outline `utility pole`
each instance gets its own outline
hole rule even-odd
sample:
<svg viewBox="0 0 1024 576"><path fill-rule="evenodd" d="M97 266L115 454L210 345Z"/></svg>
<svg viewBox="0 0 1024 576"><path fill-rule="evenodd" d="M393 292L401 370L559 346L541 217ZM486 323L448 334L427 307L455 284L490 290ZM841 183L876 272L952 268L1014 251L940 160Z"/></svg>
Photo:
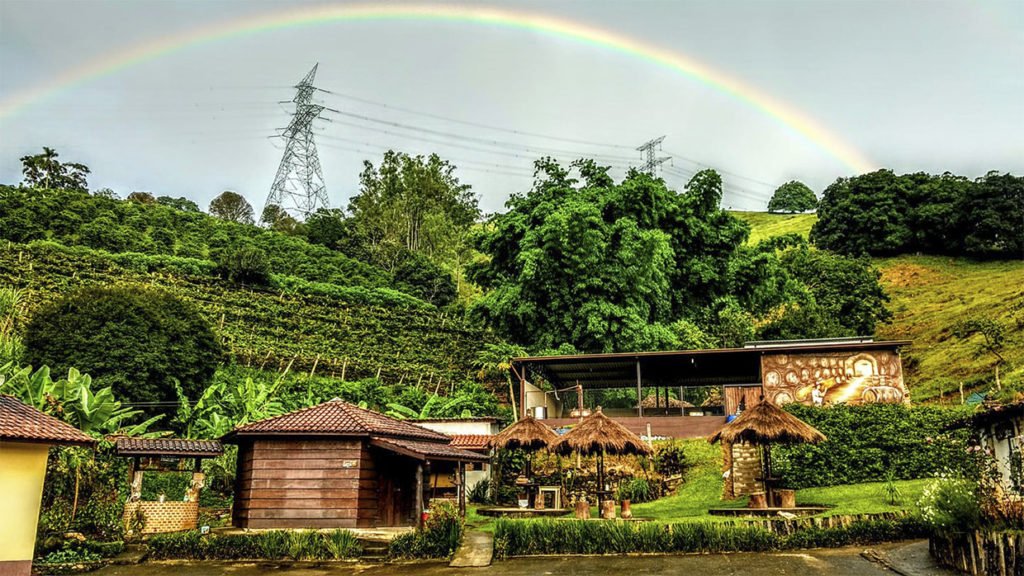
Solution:
<svg viewBox="0 0 1024 576"><path fill-rule="evenodd" d="M657 157L657 152L661 150L661 144L666 136L662 136L651 140L636 148L636 150L642 152L644 164L641 168L641 171L655 177L661 164L671 159L671 157L665 156L661 157Z"/></svg>
<svg viewBox="0 0 1024 576"><path fill-rule="evenodd" d="M327 208L329 203L313 132L313 121L321 118L322 106L312 103L312 97L317 88L312 84L318 68L317 63L295 88L297 92L292 101L295 107L291 120L287 127L279 129L278 137L286 140L284 153L264 208L274 205L305 218L322 208Z"/></svg>

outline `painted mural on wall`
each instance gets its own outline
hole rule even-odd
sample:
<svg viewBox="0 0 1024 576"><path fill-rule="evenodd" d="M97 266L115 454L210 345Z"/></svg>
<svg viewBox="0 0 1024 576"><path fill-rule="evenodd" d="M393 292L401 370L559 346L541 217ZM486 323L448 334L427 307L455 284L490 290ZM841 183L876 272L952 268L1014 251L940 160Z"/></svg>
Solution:
<svg viewBox="0 0 1024 576"><path fill-rule="evenodd" d="M794 402L825 405L843 403L853 404L877 402L882 403L910 403L909 392L904 385L900 356L894 351L869 351L766 355L762 357L762 372L765 397L778 405Z"/></svg>

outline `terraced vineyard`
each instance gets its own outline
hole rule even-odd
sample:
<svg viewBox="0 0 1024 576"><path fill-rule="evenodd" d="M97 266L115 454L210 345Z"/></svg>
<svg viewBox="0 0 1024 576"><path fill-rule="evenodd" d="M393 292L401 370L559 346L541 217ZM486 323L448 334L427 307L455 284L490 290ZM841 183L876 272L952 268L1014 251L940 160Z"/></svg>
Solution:
<svg viewBox="0 0 1024 576"><path fill-rule="evenodd" d="M378 375L387 383L464 379L472 373L474 356L485 336L459 319L429 306L383 306L350 301L340 297L278 290L243 288L203 274L190 274L170 268L147 271L118 263L96 251L70 250L55 246L7 244L0 248L0 284L26 289L30 308L80 285L101 283L136 283L165 288L198 305L222 335L239 363L274 370L294 360L293 369L309 372L316 365L316 373L356 379Z"/></svg>

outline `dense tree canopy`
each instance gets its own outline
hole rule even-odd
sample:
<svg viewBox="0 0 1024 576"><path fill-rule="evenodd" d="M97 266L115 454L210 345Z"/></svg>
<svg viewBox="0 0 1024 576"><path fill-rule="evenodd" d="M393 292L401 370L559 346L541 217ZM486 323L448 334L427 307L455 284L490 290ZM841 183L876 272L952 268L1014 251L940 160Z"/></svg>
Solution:
<svg viewBox="0 0 1024 576"><path fill-rule="evenodd" d="M848 254L889 255L918 252L948 255L962 255L990 258L1024 258L1024 177L993 172L974 180L947 173L937 176L920 173L896 176L890 169L849 178L841 178L826 189L818 209L818 219L811 232L811 239L817 247Z"/></svg>
<svg viewBox="0 0 1024 576"><path fill-rule="evenodd" d="M791 213L804 212L815 209L818 203L817 198L812 190L801 182L795 180L785 183L777 188L769 202L768 207L768 212L780 212Z"/></svg>
<svg viewBox="0 0 1024 576"><path fill-rule="evenodd" d="M224 349L210 324L196 309L168 292L139 286L83 287L41 308L34 313L25 330L26 361L34 366L47 365L59 373L73 367L91 374L100 386L112 386L116 396L138 402L176 401L175 381L189 393L199 392L224 357Z"/></svg>
<svg viewBox="0 0 1024 576"><path fill-rule="evenodd" d="M721 178L709 169L695 175L682 194L669 190L662 180L634 171L616 185L604 169L587 160L573 164L580 178L551 160L537 163L538 177L530 193L511 197L506 214L495 216L478 239L479 247L490 259L472 269L472 277L487 290L471 311L505 337L532 349L553 348L567 343L582 351L622 351L686 346L737 345L763 331L788 314L813 314L814 323L797 323L787 330L830 336L873 331L876 321L885 321L884 295L868 262L817 253L795 238L746 247L747 226L721 209ZM862 295L843 290L843 282L863 283L866 311L858 308L855 301Z"/></svg>

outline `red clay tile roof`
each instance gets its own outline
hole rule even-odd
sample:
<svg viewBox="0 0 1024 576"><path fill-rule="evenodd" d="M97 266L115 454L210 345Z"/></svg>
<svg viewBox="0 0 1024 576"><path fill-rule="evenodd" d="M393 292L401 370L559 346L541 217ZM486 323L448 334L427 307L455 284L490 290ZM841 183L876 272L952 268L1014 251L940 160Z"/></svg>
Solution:
<svg viewBox="0 0 1024 576"><path fill-rule="evenodd" d="M116 454L122 456L166 456L189 457L215 457L223 454L223 446L219 440L198 440L163 438L154 439L122 437L116 439L115 446Z"/></svg>
<svg viewBox="0 0 1024 576"><path fill-rule="evenodd" d="M376 412L364 409L338 399L334 399L321 404L238 427L223 437L226 441L238 436L292 435L363 436L382 436L420 439L446 443L451 439L445 435L405 421L395 419Z"/></svg>
<svg viewBox="0 0 1024 576"><path fill-rule="evenodd" d="M451 438L450 446L463 449L472 450L485 450L489 448L489 442L493 435L473 434L453 434Z"/></svg>
<svg viewBox="0 0 1024 576"><path fill-rule="evenodd" d="M34 442L52 444L89 445L96 443L93 439L81 431L72 426L23 403L19 400L12 396L0 394L0 440L8 440Z"/></svg>
<svg viewBox="0 0 1024 576"><path fill-rule="evenodd" d="M394 438L382 438L374 437L370 440L372 445L415 458L426 460L471 461L488 461L489 456L457 448L437 442L422 441Z"/></svg>

